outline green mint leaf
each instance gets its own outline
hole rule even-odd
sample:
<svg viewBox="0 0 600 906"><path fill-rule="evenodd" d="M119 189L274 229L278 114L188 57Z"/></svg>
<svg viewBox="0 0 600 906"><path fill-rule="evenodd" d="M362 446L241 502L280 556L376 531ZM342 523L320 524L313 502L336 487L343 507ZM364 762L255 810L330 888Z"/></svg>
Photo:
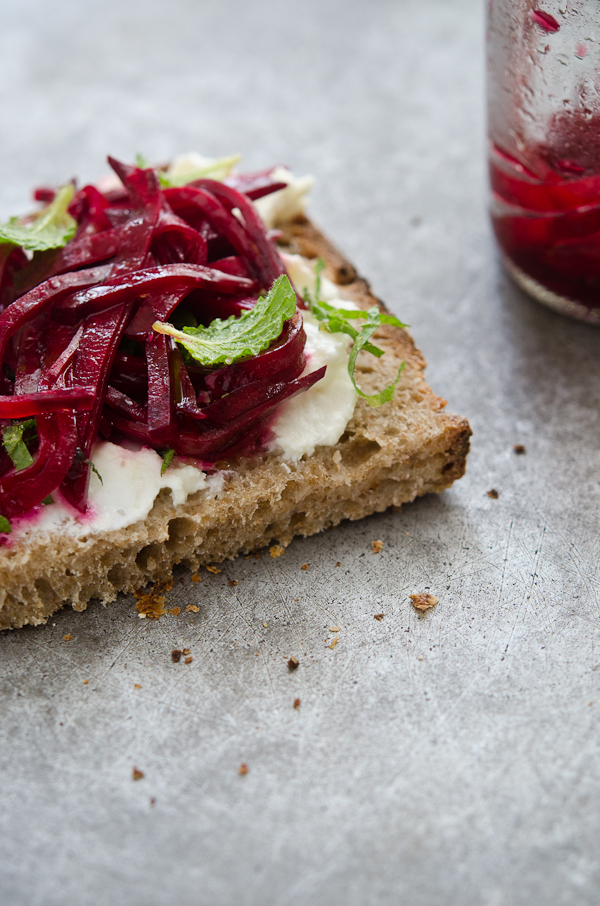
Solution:
<svg viewBox="0 0 600 906"><path fill-rule="evenodd" d="M93 473L97 476L100 481L102 486L103 486L103 480L101 475L96 467L92 461L88 459L84 460L90 467Z"/></svg>
<svg viewBox="0 0 600 906"><path fill-rule="evenodd" d="M323 258L319 257L316 262L314 270L315 272L315 301L321 301L321 286L322 282L321 280L321 276L326 267L326 263Z"/></svg>
<svg viewBox="0 0 600 906"><path fill-rule="evenodd" d="M44 505L51 505L54 503L53 499L51 495L47 495L42 501L43 506Z"/></svg>
<svg viewBox="0 0 600 906"><path fill-rule="evenodd" d="M161 468L161 478L165 473L171 463L175 454L175 450L171 448L159 454L163 460Z"/></svg>
<svg viewBox="0 0 600 906"><path fill-rule="evenodd" d="M11 533L12 529L10 523L6 517L0 515L0 533Z"/></svg>
<svg viewBox="0 0 600 906"><path fill-rule="evenodd" d="M381 324L381 314L377 306L373 306L366 312L367 320L355 341L349 357L348 371L353 384L358 394L372 407L378 407L392 399L397 384L406 362L401 363L395 380L380 392L371 395L365 394L357 384L354 375L358 353L367 346L369 340Z"/></svg>
<svg viewBox="0 0 600 906"><path fill-rule="evenodd" d="M135 160L136 166L140 169L149 169L152 165L144 155L138 152L135 156Z"/></svg>
<svg viewBox="0 0 600 906"><path fill-rule="evenodd" d="M92 472L96 474L96 475L103 486L103 480L101 475L95 465L90 459L86 458L84 453L82 449L78 447L75 456L75 462L80 462L90 466Z"/></svg>
<svg viewBox="0 0 600 906"><path fill-rule="evenodd" d="M36 426L35 420L31 419L20 423L13 424L2 429L2 443L6 451L10 457L16 469L20 471L28 467L33 463L33 459L23 438L24 433L30 428Z"/></svg>
<svg viewBox="0 0 600 906"><path fill-rule="evenodd" d="M281 334L283 323L294 315L296 308L296 296L287 276L283 275L276 279L266 297L261 297L253 308L243 312L238 318L234 315L225 320L216 319L207 327L185 327L181 332L169 323L154 322L153 328L157 332L173 337L199 364L207 366L233 363L257 355L266 349Z"/></svg>
<svg viewBox="0 0 600 906"><path fill-rule="evenodd" d="M12 217L8 223L0 224L0 242L10 243L32 251L41 251L64 246L74 236L77 224L74 218L69 214L67 209L74 195L74 187L71 183L60 188L52 202L32 218L24 221Z"/></svg>
<svg viewBox="0 0 600 906"><path fill-rule="evenodd" d="M233 168L241 160L241 155L238 154L217 159L206 165L183 173L170 175L168 171L159 171L159 180L162 187L178 187L186 185L196 180L208 178L214 180L221 181L227 177Z"/></svg>
<svg viewBox="0 0 600 906"><path fill-rule="evenodd" d="M367 351L379 358L384 354L383 350L369 342L371 337L382 324L387 324L401 328L407 327L396 316L381 313L376 305L366 311L336 308L320 298L321 290L321 275L326 265L323 259L318 258L315 267L315 292L314 297L305 286L304 297L313 316L320 321L323 327L331 333L342 332L352 337L354 343L349 357L348 368L349 375L358 394L374 407L378 407L392 399L397 384L406 362L401 363L398 373L394 381L380 392L370 395L365 394L356 383L354 375L359 351ZM360 332L348 322L357 319L366 319L366 323L361 327Z"/></svg>

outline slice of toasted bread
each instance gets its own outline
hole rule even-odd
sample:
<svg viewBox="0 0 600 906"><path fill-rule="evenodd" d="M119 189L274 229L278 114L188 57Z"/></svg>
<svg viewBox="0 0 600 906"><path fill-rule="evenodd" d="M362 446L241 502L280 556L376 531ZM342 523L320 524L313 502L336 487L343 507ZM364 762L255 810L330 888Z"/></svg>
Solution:
<svg viewBox="0 0 600 906"><path fill-rule="evenodd" d="M226 479L217 494L201 490L176 507L168 490L160 492L147 519L115 532L94 532L78 537L32 531L16 544L0 549L0 629L41 623L66 603L82 611L92 598L112 602L121 591L130 592L168 576L173 566L181 563L193 569L267 545L273 539L286 546L295 535L309 535L349 519L354 520L413 500L417 496L446 489L464 473L471 431L466 419L443 412L444 402L431 391L424 378L425 360L406 331L387 326L377 332L377 342L386 354L380 359L361 353L357 368L359 385L369 394L392 382L402 361L407 362L391 402L372 409L361 398L343 436L334 446L318 447L314 454L297 462L285 462L279 454L267 453L223 463ZM326 259L328 277L343 287L343 295L365 309L380 303L371 293L367 281L357 276L354 268L311 222L302 217L285 227L282 243L289 251Z"/></svg>

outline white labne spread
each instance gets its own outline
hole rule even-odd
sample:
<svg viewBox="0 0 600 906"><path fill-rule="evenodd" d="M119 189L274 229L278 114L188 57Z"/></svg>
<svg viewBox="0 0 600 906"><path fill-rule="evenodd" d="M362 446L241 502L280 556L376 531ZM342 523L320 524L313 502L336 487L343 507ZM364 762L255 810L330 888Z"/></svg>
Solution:
<svg viewBox="0 0 600 906"><path fill-rule="evenodd" d="M303 311L303 319L306 338L305 352L307 363L303 373L309 374L326 364L327 368L325 376L308 390L285 402L280 406L270 427L274 437L268 448L282 453L284 459L297 461L304 455L311 456L318 445L331 445L337 443L353 414L357 396L348 372L348 362L351 340L348 335L319 330L319 323L309 311ZM300 255L286 255L282 256L292 283L301 294L306 289L315 293L315 272ZM354 303L339 299L336 285L322 276L321 281L321 297L339 308L356 309Z"/></svg>
<svg viewBox="0 0 600 906"><path fill-rule="evenodd" d="M132 450L107 442L98 442L92 456L92 461L102 480L92 471L87 512L84 516L60 501L44 507L34 516L15 520L12 539L33 531L37 534L48 531L80 536L91 533L117 531L147 518L160 491L169 488L175 505L183 504L190 495L204 489L209 493L218 493L223 481L221 474L208 477L197 466L182 464L176 460L161 474L163 460L153 449ZM306 363L303 375L327 365L326 376L310 388L280 406L270 427L269 449L291 462L313 454L317 446L337 443L353 414L357 395L348 373L348 362L351 340L346 334L329 332L319 329L319 323L309 311L303 311ZM313 182L312 177L297 178L286 168L278 168L273 175L277 180L287 183L286 187L254 203L269 229L304 212L306 194ZM282 257L291 280L298 292L315 291L315 270L302 256L283 253ZM321 276L321 298L339 308L356 309L355 303L339 298L337 286ZM187 155L174 161L179 173L208 165L211 161L198 155Z"/></svg>
<svg viewBox="0 0 600 906"><path fill-rule="evenodd" d="M42 531L63 532L72 535L81 535L91 532L111 532L124 528L147 517L161 489L170 488L175 506L184 503L190 495L206 487L209 480L204 472L192 465L174 464L161 475L163 460L153 449L145 448L136 451L108 442L99 442L94 449L92 460L96 471L91 474L88 498L88 510L85 515L78 514L73 508L61 502L43 507L36 517L15 520L15 531L19 534L31 527L37 534Z"/></svg>

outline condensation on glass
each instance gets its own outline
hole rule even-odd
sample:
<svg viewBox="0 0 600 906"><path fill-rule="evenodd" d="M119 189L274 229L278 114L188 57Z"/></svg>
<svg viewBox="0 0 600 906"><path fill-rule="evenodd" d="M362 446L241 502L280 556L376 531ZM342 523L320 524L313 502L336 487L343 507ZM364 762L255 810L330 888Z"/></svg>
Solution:
<svg viewBox="0 0 600 906"><path fill-rule="evenodd" d="M488 103L493 226L508 272L529 293L551 307L576 318L600 324L600 1L590 0L532 2L528 0L489 0L487 30L488 60Z"/></svg>

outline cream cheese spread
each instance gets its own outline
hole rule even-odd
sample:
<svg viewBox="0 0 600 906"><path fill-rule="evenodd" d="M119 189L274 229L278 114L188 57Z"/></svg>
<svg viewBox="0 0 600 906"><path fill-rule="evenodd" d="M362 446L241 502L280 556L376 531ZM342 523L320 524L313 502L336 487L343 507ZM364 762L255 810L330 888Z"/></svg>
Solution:
<svg viewBox="0 0 600 906"><path fill-rule="evenodd" d="M348 360L352 339L344 333L331 333L319 329L319 323L309 311L303 311L303 318L306 340L305 351L307 363L303 374L309 374L326 364L327 368L325 376L308 390L285 402L280 406L270 427L273 437L268 449L281 452L284 459L296 461L305 455L311 456L318 445L331 445L338 442L354 412L357 396L348 372ZM299 293L306 289L315 293L315 273L306 260L298 255L286 255L282 256L291 280ZM338 308L357 309L354 303L339 299L337 286L321 276L321 297Z"/></svg>
<svg viewBox="0 0 600 906"><path fill-rule="evenodd" d="M160 491L164 488L170 488L175 506L184 503L189 495L207 487L207 475L193 465L174 464L161 475L163 460L153 449L145 448L136 451L108 442L99 442L94 449L92 461L96 470L91 474L88 498L88 509L85 515L80 514L68 505L58 501L43 508L36 517L23 519L21 525L17 524L15 532L26 531L29 526L35 527L36 534L42 531L63 532L72 535L80 535L91 532L113 532L139 521L146 519Z"/></svg>

